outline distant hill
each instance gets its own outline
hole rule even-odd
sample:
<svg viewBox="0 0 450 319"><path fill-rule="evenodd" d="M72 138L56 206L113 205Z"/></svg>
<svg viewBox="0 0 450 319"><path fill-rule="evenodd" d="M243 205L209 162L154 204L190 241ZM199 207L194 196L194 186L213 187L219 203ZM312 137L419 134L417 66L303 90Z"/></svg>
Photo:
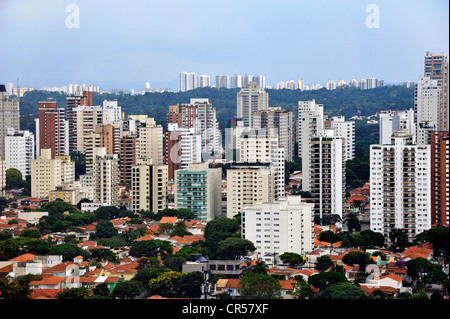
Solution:
<svg viewBox="0 0 450 319"><path fill-rule="evenodd" d="M290 109L297 110L298 101L314 99L319 103L324 105L324 112L330 116L343 115L348 118L355 115L369 116L382 110L393 109L406 109L414 107L414 88L410 88L400 85L391 85L367 90L345 87L332 90L323 89L311 91L289 90L276 90L268 89L270 106L280 106L284 109ZM93 93L93 105L101 105L103 100L117 99L125 114L146 114L154 118L158 123L164 123L169 105L180 103L189 103L190 98L210 98L217 111L217 118L222 129L228 126L230 119L236 115L236 97L239 89L200 88L184 92L147 93L143 95L120 94L105 93L101 94ZM38 102L51 98L56 100L59 106L66 107L66 94L36 90L26 93L20 100L21 114L38 118Z"/></svg>

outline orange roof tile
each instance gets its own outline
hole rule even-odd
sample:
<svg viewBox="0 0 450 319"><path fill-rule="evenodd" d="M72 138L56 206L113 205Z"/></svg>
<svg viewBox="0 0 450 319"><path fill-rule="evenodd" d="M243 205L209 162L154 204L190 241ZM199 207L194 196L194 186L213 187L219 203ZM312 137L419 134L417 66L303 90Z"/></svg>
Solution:
<svg viewBox="0 0 450 319"><path fill-rule="evenodd" d="M164 216L159 222L160 224L165 223L169 223L174 224L177 220L179 218L175 217Z"/></svg>
<svg viewBox="0 0 450 319"><path fill-rule="evenodd" d="M26 254L21 255L14 258L10 259L10 261L24 262L31 261L35 259L35 255L30 253L26 253Z"/></svg>
<svg viewBox="0 0 450 319"><path fill-rule="evenodd" d="M64 291L61 289L34 289L31 291L30 298L31 299L56 299L59 292Z"/></svg>

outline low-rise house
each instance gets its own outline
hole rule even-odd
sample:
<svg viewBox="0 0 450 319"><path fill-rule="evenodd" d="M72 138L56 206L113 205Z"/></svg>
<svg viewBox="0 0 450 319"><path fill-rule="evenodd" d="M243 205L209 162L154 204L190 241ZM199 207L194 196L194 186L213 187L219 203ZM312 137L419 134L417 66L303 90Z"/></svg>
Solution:
<svg viewBox="0 0 450 319"><path fill-rule="evenodd" d="M215 289L215 295L221 294L222 293L226 293L230 295L232 299L239 298L240 298L239 287L239 279L219 279L216 284Z"/></svg>
<svg viewBox="0 0 450 319"><path fill-rule="evenodd" d="M291 299L295 298L293 296L294 286L296 282L296 280L294 279L291 279L287 280L279 280L279 282L281 286L281 299Z"/></svg>

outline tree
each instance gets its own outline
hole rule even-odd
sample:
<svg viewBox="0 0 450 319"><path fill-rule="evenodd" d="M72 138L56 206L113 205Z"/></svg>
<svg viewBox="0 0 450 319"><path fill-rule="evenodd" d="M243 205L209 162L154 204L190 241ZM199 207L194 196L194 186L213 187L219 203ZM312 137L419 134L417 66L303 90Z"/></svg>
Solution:
<svg viewBox="0 0 450 319"><path fill-rule="evenodd" d="M394 228L389 233L389 237L391 241L391 248L396 252L401 252L410 245L409 244L409 243L406 231L407 230Z"/></svg>
<svg viewBox="0 0 450 319"><path fill-rule="evenodd" d="M148 284L148 290L151 295L157 294L166 297L178 297L178 286L182 278L187 274L180 272L171 270L163 273L156 278L150 280Z"/></svg>
<svg viewBox="0 0 450 319"><path fill-rule="evenodd" d="M217 248L217 252L218 258L223 259L234 260L246 255L250 252L255 252L256 248L252 242L248 240L234 237L230 237L226 239L219 242Z"/></svg>
<svg viewBox="0 0 450 319"><path fill-rule="evenodd" d="M202 272L196 271L194 272L190 272L183 276L177 286L178 292L178 296L186 298L199 298L201 295L201 287L203 283L204 276Z"/></svg>
<svg viewBox="0 0 450 319"><path fill-rule="evenodd" d="M449 277L442 271L442 265L436 264L431 262L425 258L419 257L406 262L407 269L407 273L413 280L416 286L422 287L428 284L441 284Z"/></svg>
<svg viewBox="0 0 450 319"><path fill-rule="evenodd" d="M354 264L358 264L359 266L359 270L361 274L365 274L365 270L367 265L369 264L373 264L374 263L369 254L359 251L351 251L343 256L342 258L342 262L346 264L348 266L353 266Z"/></svg>
<svg viewBox="0 0 450 319"><path fill-rule="evenodd" d="M450 241L449 237L449 231L448 227L439 226L439 227L429 229L421 233L416 236L415 241L417 244L429 241L432 245L434 252L434 256L438 256L442 255L446 260L449 255L449 245Z"/></svg>
<svg viewBox="0 0 450 319"><path fill-rule="evenodd" d="M328 272L321 272L317 274L311 275L308 279L308 283L312 285L320 290L322 290L326 288L330 285L348 281L344 274L339 272L330 271Z"/></svg>
<svg viewBox="0 0 450 319"><path fill-rule="evenodd" d="M132 244L130 248L130 255L138 258L143 257L153 257L159 255L164 255L168 253L172 253L173 248L170 242L157 239L153 240L139 241Z"/></svg>
<svg viewBox="0 0 450 319"><path fill-rule="evenodd" d="M18 169L14 168L10 168L5 171L6 184L5 188L6 190L15 189L19 189L23 188L25 184L23 178L22 174Z"/></svg>
<svg viewBox="0 0 450 319"><path fill-rule="evenodd" d="M321 271L325 271L330 268L334 265L329 255L325 255L321 256L316 259L315 268L317 270Z"/></svg>
<svg viewBox="0 0 450 319"><path fill-rule="evenodd" d="M32 291L29 286L30 281L39 280L41 276L29 274L26 275L17 277L18 278L13 278L9 276L4 277L0 279L0 299L28 299Z"/></svg>
<svg viewBox="0 0 450 319"><path fill-rule="evenodd" d="M332 284L325 288L320 294L320 298L327 299L367 299L367 295L364 292L360 286L357 286L349 282L339 282L341 283Z"/></svg>
<svg viewBox="0 0 450 319"><path fill-rule="evenodd" d="M182 267L183 263L187 261L184 257L183 257L172 255L165 257L163 262L165 267L175 271L182 271Z"/></svg>
<svg viewBox="0 0 450 319"><path fill-rule="evenodd" d="M247 261L242 268L242 274L244 275L251 272L252 273L254 273L267 274L268 268L267 264L263 261L256 261L254 265L253 266L251 261Z"/></svg>
<svg viewBox="0 0 450 319"><path fill-rule="evenodd" d="M289 252L286 252L281 255L280 256L281 261L285 264L287 264L292 267L296 267L303 264L304 262L304 257L298 254Z"/></svg>
<svg viewBox="0 0 450 319"><path fill-rule="evenodd" d="M350 213L347 215L347 219L346 221L348 229L350 232L355 231L360 231L361 227L359 220L354 213Z"/></svg>
<svg viewBox="0 0 450 319"><path fill-rule="evenodd" d="M87 298L89 299L110 299L111 297L111 293L106 283L102 283L93 288L93 293L92 298L90 297Z"/></svg>
<svg viewBox="0 0 450 319"><path fill-rule="evenodd" d="M81 288L77 288L65 289L57 294L57 299L85 299L89 294L89 292L86 287L79 287Z"/></svg>
<svg viewBox="0 0 450 319"><path fill-rule="evenodd" d="M292 294L294 299L309 299L313 298L314 294L314 292L309 283L300 275L299 275L295 277L296 281L294 285L293 293Z"/></svg>
<svg viewBox="0 0 450 319"><path fill-rule="evenodd" d="M209 221L206 225L204 234L205 238L205 239L211 235L215 233L221 233L226 234L230 236L239 230L239 224L236 220L224 217L225 218L219 218Z"/></svg>
<svg viewBox="0 0 450 319"><path fill-rule="evenodd" d="M114 226L110 221L106 220L99 220L96 226L96 232L94 238L110 238L115 236L119 233L118 232L114 227Z"/></svg>
<svg viewBox="0 0 450 319"><path fill-rule="evenodd" d="M47 211L49 214L49 216L54 216L61 220L63 219L63 216L65 212L69 212L69 214L77 213L76 207L75 206L60 199L56 199L56 200L48 202L41 206L41 211Z"/></svg>
<svg viewBox="0 0 450 319"><path fill-rule="evenodd" d="M135 280L131 280L127 281L119 282L114 289L112 294L114 299L118 298L119 299L134 299L139 295L145 290L145 286L140 282Z"/></svg>
<svg viewBox="0 0 450 319"><path fill-rule="evenodd" d="M267 274L256 273L250 272L242 277L239 282L239 291L242 297L246 299L276 299L280 298L281 294L281 285L279 281L275 278Z"/></svg>
<svg viewBox="0 0 450 319"><path fill-rule="evenodd" d="M85 250L79 247L75 244L69 243L65 243L61 244L52 246L49 250L49 254L54 255L62 255L64 261L72 261L74 257L81 255L85 258L89 258L89 253Z"/></svg>

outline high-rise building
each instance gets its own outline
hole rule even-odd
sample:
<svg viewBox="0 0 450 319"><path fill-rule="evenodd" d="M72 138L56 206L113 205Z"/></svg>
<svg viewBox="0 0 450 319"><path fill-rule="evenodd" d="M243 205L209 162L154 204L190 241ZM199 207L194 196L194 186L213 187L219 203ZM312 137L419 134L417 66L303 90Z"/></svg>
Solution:
<svg viewBox="0 0 450 319"><path fill-rule="evenodd" d="M6 86L2 84L0 87L0 159L5 159L5 137L8 133L8 128L12 127L16 130L20 130L20 111L19 98L10 98L6 90Z"/></svg>
<svg viewBox="0 0 450 319"><path fill-rule="evenodd" d="M225 74L219 74L221 75L216 75L215 80L215 84L216 88L228 88L229 86L229 76Z"/></svg>
<svg viewBox="0 0 450 319"><path fill-rule="evenodd" d="M429 77L423 77L419 76L417 84L415 87L414 100L414 112L416 127L416 142L419 144L430 144L430 132L438 130L438 126L441 127L441 115L443 99L442 98L442 87L439 83L439 79L432 79Z"/></svg>
<svg viewBox="0 0 450 319"><path fill-rule="evenodd" d="M221 168L209 168L209 163L192 163L185 168L175 171L174 195L175 209L184 208L189 209L195 214L195 218L204 221L209 221L219 216L221 212L221 182L222 172Z"/></svg>
<svg viewBox="0 0 450 319"><path fill-rule="evenodd" d="M273 265L275 256L288 252L300 254L305 254L311 252L314 248L314 204L304 202L300 196L289 196L273 201L256 203L252 206L243 208L241 217L242 221L242 238L246 239L254 243L259 260L263 261L269 265Z"/></svg>
<svg viewBox="0 0 450 319"><path fill-rule="evenodd" d="M201 141L201 135L195 132L195 128L178 128L177 124L169 124L167 133L165 131L165 164L168 165L168 176L169 180L173 180L175 176L174 172L178 169L183 168L192 163L197 163L202 162Z"/></svg>
<svg viewBox="0 0 450 319"><path fill-rule="evenodd" d="M269 135L278 136L279 142L279 146L284 148L286 161L294 161L295 141L295 128L294 111L283 110L279 107L271 107L267 110L253 112L253 129L265 129Z"/></svg>
<svg viewBox="0 0 450 319"><path fill-rule="evenodd" d="M6 178L6 161L0 158L0 195L1 197L5 197Z"/></svg>
<svg viewBox="0 0 450 319"><path fill-rule="evenodd" d="M47 101L43 102L39 102L39 119L36 119L36 154L40 156L40 150L44 148L50 148L52 151L52 159L56 156L63 156L69 154L69 150L68 121L65 119L64 108L57 107L57 101Z"/></svg>
<svg viewBox="0 0 450 319"><path fill-rule="evenodd" d="M198 87L202 88L206 87L210 87L211 86L210 81L210 77L211 76L202 74L198 76Z"/></svg>
<svg viewBox="0 0 450 319"><path fill-rule="evenodd" d="M375 144L370 146L370 230L383 234L386 239L390 244L389 232L394 229L404 229L407 233L408 239L412 240L418 234L431 228L431 182L430 145L418 145L413 143L413 137L408 130L398 130L393 134L390 144Z"/></svg>
<svg viewBox="0 0 450 319"><path fill-rule="evenodd" d="M321 130L318 135L314 135L311 139L310 146L310 162L308 163L309 181L309 188L308 190L311 194L315 207L315 211L321 218L325 215L337 215L343 218L343 212L345 197L345 142L343 137L336 136L334 130Z"/></svg>
<svg viewBox="0 0 450 319"><path fill-rule="evenodd" d="M327 90L332 90L336 89L336 83L335 81L330 79L330 80L327 81L325 85L325 86Z"/></svg>
<svg viewBox="0 0 450 319"><path fill-rule="evenodd" d="M442 131L448 131L450 122L449 117L450 112L448 99L449 93L449 88L448 83L449 79L448 66L448 56L441 52L431 52L427 51L425 56L424 67L424 76L429 77L433 80L437 80L439 85L442 89L442 96L441 94L442 103L440 103L440 109L438 112L439 117L439 121L437 124L437 130Z"/></svg>
<svg viewBox="0 0 450 319"><path fill-rule="evenodd" d="M249 162L252 163L270 163L273 170L274 180L275 185L274 190L274 199L285 196L285 157L284 148L279 146L278 136L271 133L274 133L263 129L260 130L253 130L241 136L241 147L238 154L238 162L243 163Z"/></svg>
<svg viewBox="0 0 450 319"><path fill-rule="evenodd" d="M31 196L38 198L48 198L50 191L56 189L56 187L62 185L62 175L63 171L61 167L62 162L60 158L52 158L52 149L46 148L48 149L42 148L40 154L37 158L32 160L31 183Z"/></svg>
<svg viewBox="0 0 450 319"><path fill-rule="evenodd" d="M226 172L227 180L227 213L225 217L232 218L237 214L241 213L243 208L250 206L258 202L265 202L275 200L275 180L273 164L269 163L242 163L232 163Z"/></svg>
<svg viewBox="0 0 450 319"><path fill-rule="evenodd" d="M414 137L413 142L415 142L415 136L416 128L414 118L414 109L410 109L406 110L393 110L381 111L379 115L379 144L391 144L391 138L396 130L407 130Z"/></svg>
<svg viewBox="0 0 450 319"><path fill-rule="evenodd" d="M28 175L31 175L31 171L32 161L35 157L34 134L28 131L17 131L13 128L8 128L8 134L5 138L5 155L6 169L13 168L17 168L22 174L23 179Z"/></svg>
<svg viewBox="0 0 450 319"><path fill-rule="evenodd" d="M269 95L263 88L259 88L256 82L250 82L247 87L243 88L238 92L237 97L237 117L244 119L244 126L253 128L253 112L263 110L267 110L269 106Z"/></svg>
<svg viewBox="0 0 450 319"><path fill-rule="evenodd" d="M344 116L336 116L332 117L330 121L325 121L325 128L329 129L333 129L335 132L335 136L343 137L345 140L345 146L346 150L345 155L345 161L354 159L355 155L355 121L346 121Z"/></svg>
<svg viewBox="0 0 450 319"><path fill-rule="evenodd" d="M136 213L138 213L142 210L156 213L164 210L167 206L168 176L167 165L159 164L152 164L152 160L148 158L138 158L132 168L131 190L132 194L132 205L131 210Z"/></svg>
<svg viewBox="0 0 450 319"><path fill-rule="evenodd" d="M75 109L80 106L92 106L92 92L86 91L74 93L66 97L66 102L67 106L66 111L66 116L68 123L69 147L69 154L70 154L78 150L77 145L78 147L77 140L77 115Z"/></svg>
<svg viewBox="0 0 450 319"><path fill-rule="evenodd" d="M186 129L193 129L193 132L201 135L201 142L202 152L209 155L212 151L217 152L221 149L221 144L217 137L218 123L216 117L216 109L213 107L209 98L191 98L189 104L178 104L169 106L169 111L167 114L167 124L177 124L177 128Z"/></svg>
<svg viewBox="0 0 450 319"><path fill-rule="evenodd" d="M252 77L252 81L257 83L259 88L260 88L264 89L266 86L265 76L261 75L253 75Z"/></svg>
<svg viewBox="0 0 450 319"><path fill-rule="evenodd" d="M302 191L310 191L310 177L309 166L311 162L311 140L313 136L318 136L319 132L324 128L323 104L316 104L315 100L309 100L307 101L299 101L298 104L298 155L302 160Z"/></svg>
<svg viewBox="0 0 450 319"><path fill-rule="evenodd" d="M122 113L121 106L118 105L118 101L116 100L104 100L103 103L103 108L102 112L104 117L104 123L106 124L115 122L119 122L122 118Z"/></svg>
<svg viewBox="0 0 450 319"><path fill-rule="evenodd" d="M450 200L450 146L449 131L433 131L431 134L431 209L431 224L449 225Z"/></svg>
<svg viewBox="0 0 450 319"><path fill-rule="evenodd" d="M124 135L120 140L120 154L119 158L120 168L120 173L121 183L127 183L133 180L133 176L133 164L134 166L138 157L136 153L137 153L137 138L133 135Z"/></svg>
<svg viewBox="0 0 450 319"><path fill-rule="evenodd" d="M94 196L94 202L101 203L105 203L109 206L119 206L119 189L120 179L118 154L107 154L105 147L101 147L97 148L94 148L94 159L92 172L93 176Z"/></svg>
<svg viewBox="0 0 450 319"><path fill-rule="evenodd" d="M94 132L94 127L100 124L104 124L103 119L103 110L102 106L79 106L72 110L74 114L76 121L76 146L75 151L85 153L85 143L84 139L89 133Z"/></svg>
<svg viewBox="0 0 450 319"><path fill-rule="evenodd" d="M147 158L152 159L152 162L154 165L159 164L163 164L164 160L164 137L163 128L161 125L154 123L149 123L149 122L140 126L139 130L139 134L136 139L136 158Z"/></svg>
<svg viewBox="0 0 450 319"><path fill-rule="evenodd" d="M190 90L192 90L198 87L198 76L196 73L192 72L183 72L179 73L179 91L184 92Z"/></svg>
<svg viewBox="0 0 450 319"><path fill-rule="evenodd" d="M230 88L241 88L243 87L242 82L242 76L237 74L235 74L230 77Z"/></svg>

